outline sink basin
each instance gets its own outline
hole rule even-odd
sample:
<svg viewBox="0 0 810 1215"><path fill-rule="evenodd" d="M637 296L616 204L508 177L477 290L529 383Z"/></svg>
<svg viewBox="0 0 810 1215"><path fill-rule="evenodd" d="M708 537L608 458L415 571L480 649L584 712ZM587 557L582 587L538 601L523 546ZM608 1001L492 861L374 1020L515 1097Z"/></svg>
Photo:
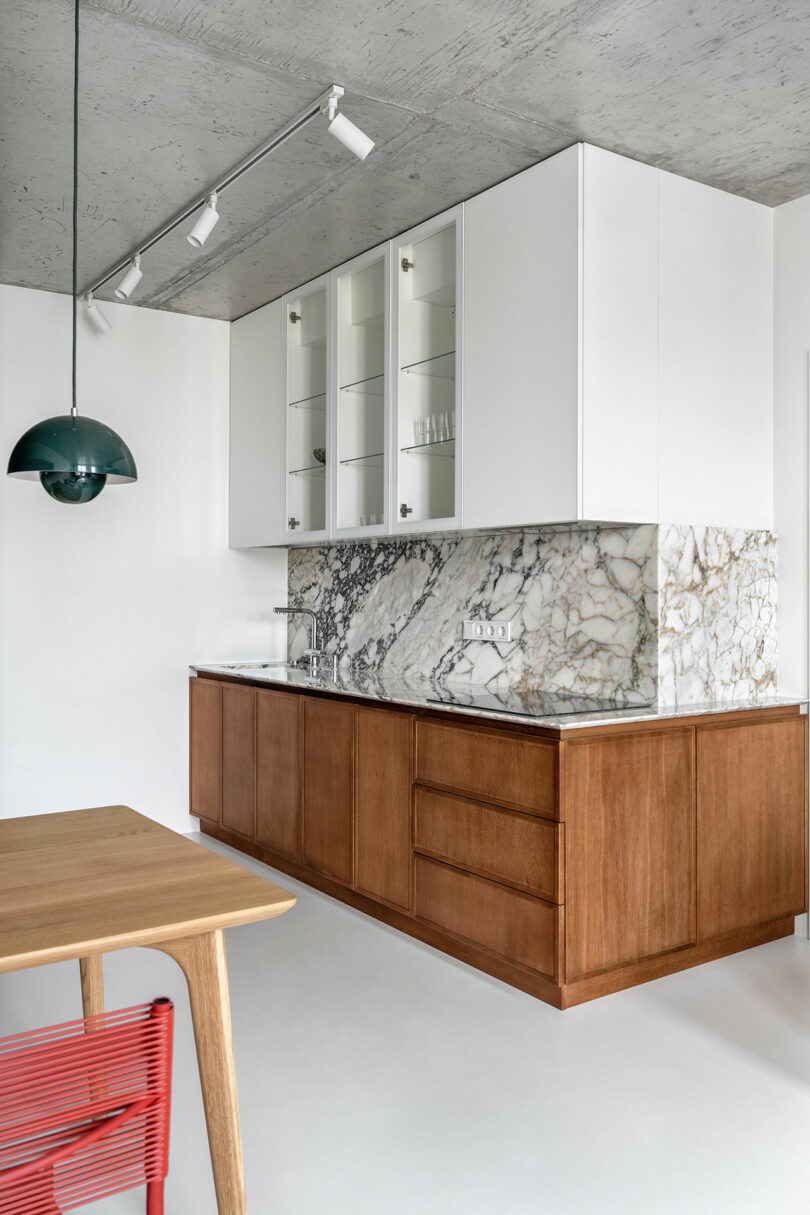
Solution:
<svg viewBox="0 0 810 1215"><path fill-rule="evenodd" d="M263 662L256 661L252 662L245 662L225 663L219 664L224 669L243 672L265 670L270 669L289 670L301 670L295 663L289 663L283 660L276 660Z"/></svg>

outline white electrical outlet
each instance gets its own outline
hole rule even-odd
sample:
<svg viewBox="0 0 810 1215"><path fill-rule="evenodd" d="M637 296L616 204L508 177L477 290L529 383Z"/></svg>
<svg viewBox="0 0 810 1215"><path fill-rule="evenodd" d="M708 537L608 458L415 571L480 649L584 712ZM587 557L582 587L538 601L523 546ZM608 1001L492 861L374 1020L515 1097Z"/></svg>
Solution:
<svg viewBox="0 0 810 1215"><path fill-rule="evenodd" d="M508 642L512 640L512 628L511 621L489 620L470 620L463 620L463 640L487 641L497 643Z"/></svg>

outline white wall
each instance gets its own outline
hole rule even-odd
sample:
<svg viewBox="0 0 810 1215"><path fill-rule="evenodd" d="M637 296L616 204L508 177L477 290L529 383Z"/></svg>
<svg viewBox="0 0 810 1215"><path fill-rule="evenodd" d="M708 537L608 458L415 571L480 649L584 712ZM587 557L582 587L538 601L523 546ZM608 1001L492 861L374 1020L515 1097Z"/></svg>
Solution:
<svg viewBox="0 0 810 1215"><path fill-rule="evenodd" d="M181 831L189 829L187 782L187 665L217 658L284 656L284 623L272 614L273 603L286 603L286 553L277 550L231 551L227 546L228 373L229 326L225 323L119 305L102 305L115 327L104 339L91 334L80 315L79 409L115 428L131 446L140 476L133 486L109 486L90 504L69 507L52 501L37 483L5 477L5 462L15 441L35 421L70 409L70 298L0 285L0 809L3 817L122 802Z"/></svg>
<svg viewBox="0 0 810 1215"><path fill-rule="evenodd" d="M774 284L775 329L774 352L774 446L775 526L779 539L779 609L780 691L781 695L803 696L808 694L808 589L808 354L810 350L810 195L775 209L774 218L775 263Z"/></svg>

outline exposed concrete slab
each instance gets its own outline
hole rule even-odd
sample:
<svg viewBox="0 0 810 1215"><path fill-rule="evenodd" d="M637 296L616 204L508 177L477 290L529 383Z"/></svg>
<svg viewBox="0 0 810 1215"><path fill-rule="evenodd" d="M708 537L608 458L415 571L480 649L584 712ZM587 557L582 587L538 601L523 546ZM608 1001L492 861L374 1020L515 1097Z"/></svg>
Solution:
<svg viewBox="0 0 810 1215"><path fill-rule="evenodd" d="M136 302L232 319L361 251L581 138L773 205L810 191L810 75L804 67L810 38L810 8L804 0L554 0L539 6L522 0L387 0L354 0L352 6L309 0L291 6L272 0L82 0L81 282L88 283L336 79L347 87L346 112L378 141L373 154L361 166L316 123L222 197L221 221L202 252L193 252L179 231L150 255ZM70 229L72 6L69 0L3 0L0 10L0 281L64 291L70 288Z"/></svg>
<svg viewBox="0 0 810 1215"><path fill-rule="evenodd" d="M536 47L525 58L494 74L472 92L474 99L548 123L575 136L773 206L810 190L810 159L807 136L810 125L810 73L806 65L810 39L810 7L803 0L614 0L599 4L571 4L569 18L560 23L556 16L538 23Z"/></svg>

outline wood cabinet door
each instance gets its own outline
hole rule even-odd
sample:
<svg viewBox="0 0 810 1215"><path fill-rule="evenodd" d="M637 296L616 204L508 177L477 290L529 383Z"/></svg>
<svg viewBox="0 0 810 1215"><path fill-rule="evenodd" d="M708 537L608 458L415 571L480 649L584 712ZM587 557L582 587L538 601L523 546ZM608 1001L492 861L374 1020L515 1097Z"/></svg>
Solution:
<svg viewBox="0 0 810 1215"><path fill-rule="evenodd" d="M354 707L336 702L305 697L303 711L303 774L302 841L303 862L321 873L348 884L352 881L353 756L354 742Z"/></svg>
<svg viewBox="0 0 810 1215"><path fill-rule="evenodd" d="M699 939L710 938L724 932L803 912L806 908L805 767L807 717L799 716L787 720L722 728L699 727L697 756L699 889L698 904Z"/></svg>
<svg viewBox="0 0 810 1215"><path fill-rule="evenodd" d="M301 698L291 693L261 690L257 692L256 837L257 842L296 860L299 854L301 738L300 722Z"/></svg>
<svg viewBox="0 0 810 1215"><path fill-rule="evenodd" d="M355 825L355 889L407 910L410 906L411 836L411 743L412 721L410 716L387 709L379 710L361 707L356 710L357 780Z"/></svg>
<svg viewBox="0 0 810 1215"><path fill-rule="evenodd" d="M190 766L190 814L219 825L221 816L222 771L221 764L222 714L221 683L196 677L189 680Z"/></svg>
<svg viewBox="0 0 810 1215"><path fill-rule="evenodd" d="M253 840L255 823L255 768L256 746L255 734L256 694L255 688L223 685L222 694L222 826Z"/></svg>
<svg viewBox="0 0 810 1215"><path fill-rule="evenodd" d="M693 730L685 729L670 732L615 736L567 744L566 904L567 982L695 943L695 862L694 857Z"/></svg>

